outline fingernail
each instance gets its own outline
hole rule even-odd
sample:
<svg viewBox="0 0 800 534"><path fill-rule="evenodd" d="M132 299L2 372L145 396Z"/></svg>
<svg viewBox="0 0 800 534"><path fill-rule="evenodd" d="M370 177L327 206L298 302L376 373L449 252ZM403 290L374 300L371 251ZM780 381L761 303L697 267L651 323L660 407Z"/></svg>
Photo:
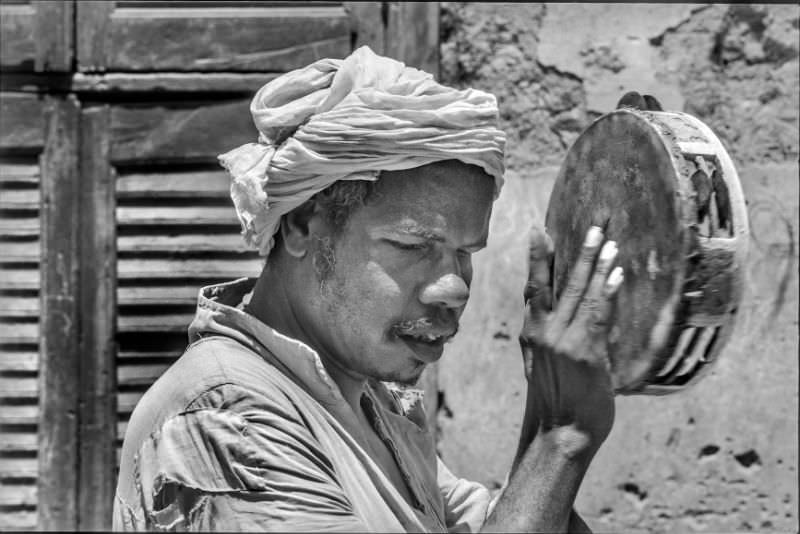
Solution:
<svg viewBox="0 0 800 534"><path fill-rule="evenodd" d="M588 231L586 236L584 245L588 247L595 247L599 246L602 241L603 237L602 231L599 227L595 226L591 226Z"/></svg>
<svg viewBox="0 0 800 534"><path fill-rule="evenodd" d="M620 285L624 279L623 270L621 266L616 266L612 271L609 276L607 280L607 285L614 287Z"/></svg>
<svg viewBox="0 0 800 534"><path fill-rule="evenodd" d="M613 260L616 255L618 251L615 241L607 241L603 247L600 253L600 260L605 262L609 262Z"/></svg>

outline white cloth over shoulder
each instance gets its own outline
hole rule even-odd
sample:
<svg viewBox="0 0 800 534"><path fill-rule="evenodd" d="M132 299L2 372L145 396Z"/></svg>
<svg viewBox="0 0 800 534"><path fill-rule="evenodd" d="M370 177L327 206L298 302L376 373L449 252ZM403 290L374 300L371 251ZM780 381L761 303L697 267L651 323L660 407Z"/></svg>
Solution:
<svg viewBox="0 0 800 534"><path fill-rule="evenodd" d="M260 135L257 143L248 143L219 156L219 160L232 176L231 195L243 228L244 240L264 257L269 254L282 216L338 180L377 180L380 171L408 169L439 161L454 159L479 166L496 179L496 196L503 182L505 135L497 126L498 110L494 95L473 89L459 90L438 84L430 74L376 54L364 45L344 60L322 59L304 68L290 72L268 83L259 90L251 104L251 113Z"/></svg>

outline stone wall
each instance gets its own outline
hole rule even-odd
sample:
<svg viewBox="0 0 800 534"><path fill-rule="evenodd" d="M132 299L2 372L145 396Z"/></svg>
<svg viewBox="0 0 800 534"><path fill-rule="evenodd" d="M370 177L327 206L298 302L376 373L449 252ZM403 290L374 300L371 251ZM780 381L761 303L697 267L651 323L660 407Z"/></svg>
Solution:
<svg viewBox="0 0 800 534"><path fill-rule="evenodd" d="M526 232L532 222L543 222L551 186L568 146L594 118L612 109L621 95L630 89L658 96L665 108L686 111L706 122L722 140L738 167L748 203L752 236L745 294L735 335L711 375L692 390L668 398L618 397L616 426L588 472L576 506L594 529L601 531L654 532L797 531L798 525L798 101L800 97L798 5L562 4L443 3L442 8L441 78L446 84L487 90L498 96L502 124L508 134L507 184L495 207L488 248L476 256L472 299L462 320L461 332L440 363L440 453L456 474L499 488L514 453L524 398L524 381L516 338L521 324L521 294L526 272Z"/></svg>

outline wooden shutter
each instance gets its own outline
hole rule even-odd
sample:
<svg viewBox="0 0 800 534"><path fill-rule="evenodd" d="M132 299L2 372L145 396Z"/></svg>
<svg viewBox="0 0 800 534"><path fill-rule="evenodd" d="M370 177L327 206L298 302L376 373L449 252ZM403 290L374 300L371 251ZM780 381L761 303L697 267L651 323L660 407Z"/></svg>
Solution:
<svg viewBox="0 0 800 534"><path fill-rule="evenodd" d="M78 1L78 67L80 71L177 72L253 71L266 72L280 72L300 67L322 57L345 57L351 49L350 23L341 3L321 2L187 1L105 1Z"/></svg>
<svg viewBox="0 0 800 534"><path fill-rule="evenodd" d="M45 97L36 94L3 93L0 144L0 298L0 431L0 523L11 528L52 528L69 523L75 514L74 487L76 482L77 396L77 333L74 322L77 292L76 273L77 227L69 224L76 200L77 103L72 97ZM48 497L58 503L44 511L37 505Z"/></svg>
<svg viewBox="0 0 800 534"><path fill-rule="evenodd" d="M230 179L215 159L217 155L253 139L256 134L249 115L248 98L229 101L116 105L110 108L108 118L109 157L114 178L117 319L116 324L117 433L115 437L119 448L131 412L143 393L184 350L188 342L187 329L194 314L198 291L202 286L246 276L258 276L262 263L255 252L246 249L240 235L240 226L229 196Z"/></svg>
<svg viewBox="0 0 800 534"><path fill-rule="evenodd" d="M38 471L37 456L39 341L40 285L40 189L41 175L38 158L44 144L43 103L36 95L4 93L2 97L2 114L0 118L0 211L0 301L0 435L0 523L10 528L36 528L37 480Z"/></svg>

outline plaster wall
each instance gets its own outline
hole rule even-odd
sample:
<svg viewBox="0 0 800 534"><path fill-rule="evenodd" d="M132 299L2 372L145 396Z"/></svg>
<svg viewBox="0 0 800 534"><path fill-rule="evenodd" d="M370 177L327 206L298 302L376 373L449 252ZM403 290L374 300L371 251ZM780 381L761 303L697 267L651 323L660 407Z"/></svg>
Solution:
<svg viewBox="0 0 800 534"><path fill-rule="evenodd" d="M748 203L751 237L744 298L734 336L711 375L690 391L668 397L618 397L616 426L588 472L577 501L578 511L598 531L663 532L798 531L798 130L800 9L797 5L615 4L521 4L443 3L442 8L442 81L451 85L480 88L498 95L503 128L508 132L507 185L495 205L488 248L474 257L475 274L471 301L461 321L461 331L439 365L440 405L438 415L440 453L454 472L497 489L502 483L515 451L525 389L517 337L521 324L522 291L526 274L526 244L529 225L543 222L552 185L567 148L594 118L613 109L619 97L630 89L657 96L665 108L686 111L706 122L723 141L738 168Z"/></svg>

